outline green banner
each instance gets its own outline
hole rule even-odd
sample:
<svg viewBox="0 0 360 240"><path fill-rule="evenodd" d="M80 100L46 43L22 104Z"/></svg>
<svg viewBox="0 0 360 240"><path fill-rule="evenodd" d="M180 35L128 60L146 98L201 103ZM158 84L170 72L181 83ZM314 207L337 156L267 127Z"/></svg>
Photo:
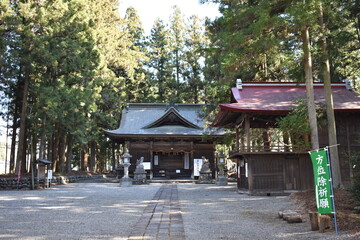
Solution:
<svg viewBox="0 0 360 240"><path fill-rule="evenodd" d="M315 151L310 153L311 158L313 166L314 173L315 189L316 200L317 204L318 212L324 214L329 214L333 212L333 208L331 196L332 192L331 188L329 166L327 154L328 149L322 149L324 150Z"/></svg>

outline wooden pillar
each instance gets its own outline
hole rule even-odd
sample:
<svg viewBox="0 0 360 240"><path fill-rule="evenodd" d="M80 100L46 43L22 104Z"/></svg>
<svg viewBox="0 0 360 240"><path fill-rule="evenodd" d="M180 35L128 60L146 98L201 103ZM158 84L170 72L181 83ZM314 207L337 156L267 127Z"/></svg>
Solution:
<svg viewBox="0 0 360 240"><path fill-rule="evenodd" d="M265 152L269 152L270 150L271 143L270 141L269 134L268 130L269 132L269 128L264 128L263 131L263 136L264 150ZM278 150L279 152L279 149Z"/></svg>
<svg viewBox="0 0 360 240"><path fill-rule="evenodd" d="M194 157L194 143L195 142L191 141L190 150L191 150L190 157L190 162L189 166L190 164L190 169L192 169L192 171L191 178L194 179L194 167L193 163L194 165L194 159L193 161Z"/></svg>
<svg viewBox="0 0 360 240"><path fill-rule="evenodd" d="M246 150L247 152L251 152L251 145L250 147L251 142L250 131L250 115L246 114L245 119L245 125L246 141L247 146Z"/></svg>
<svg viewBox="0 0 360 240"><path fill-rule="evenodd" d="M349 121L349 117L347 117L345 118L346 132L347 148L347 152L349 157L351 153L351 145L350 136ZM354 177L352 164L349 159L348 162L349 160L349 170L350 168L349 172L350 178L351 183L353 183L353 177Z"/></svg>
<svg viewBox="0 0 360 240"><path fill-rule="evenodd" d="M240 140L239 137L240 139L239 135L240 137L239 133L239 129L240 128L236 127L236 141L235 148L236 152L239 152L240 151L239 142Z"/></svg>
<svg viewBox="0 0 360 240"><path fill-rule="evenodd" d="M252 170L252 160L250 156L248 156L246 160L247 164L248 172L248 187L250 195L252 193L253 193L254 188L254 184Z"/></svg>
<svg viewBox="0 0 360 240"><path fill-rule="evenodd" d="M153 150L153 141L150 141L150 164L151 168L150 173L150 179L154 178L153 177L153 170L154 166L153 161L154 161Z"/></svg>

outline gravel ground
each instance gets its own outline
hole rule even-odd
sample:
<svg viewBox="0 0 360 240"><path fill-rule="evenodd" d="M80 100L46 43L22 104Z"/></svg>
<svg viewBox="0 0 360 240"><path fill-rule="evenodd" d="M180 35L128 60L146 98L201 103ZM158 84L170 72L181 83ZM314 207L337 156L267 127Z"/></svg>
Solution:
<svg viewBox="0 0 360 240"><path fill-rule="evenodd" d="M117 183L83 182L53 187L45 190L29 191L0 191L0 239L27 239L46 240L69 239L127 239L133 227L141 216L145 208L162 184L153 184L120 188ZM225 187L210 185L186 184L178 184L178 196L187 240L252 239L360 239L341 232L338 237L333 231L322 234L310 231L310 224L306 217L306 222L298 224L289 224L281 220L277 216L279 210L292 209L298 209L287 197L257 197L244 195L236 193L236 187L233 183Z"/></svg>
<svg viewBox="0 0 360 240"><path fill-rule="evenodd" d="M290 200L288 196L273 196L269 197L265 196L249 196L245 194L238 194L234 182L225 187L213 185L178 185L180 204L182 208L186 239L189 240L215 240L224 239L228 240L269 239L360 239L360 236L356 236L341 232L338 236L334 231L323 233L314 232L310 230L310 223L306 214L303 215L304 223L290 224L278 218L278 212L284 210L298 210L298 207Z"/></svg>
<svg viewBox="0 0 360 240"><path fill-rule="evenodd" d="M117 183L105 183L84 182L58 186L46 190L28 191L0 191L0 239L34 239L38 240L73 239L127 239L133 225L137 222L138 218L161 185L157 184L137 186L125 188L120 188Z"/></svg>

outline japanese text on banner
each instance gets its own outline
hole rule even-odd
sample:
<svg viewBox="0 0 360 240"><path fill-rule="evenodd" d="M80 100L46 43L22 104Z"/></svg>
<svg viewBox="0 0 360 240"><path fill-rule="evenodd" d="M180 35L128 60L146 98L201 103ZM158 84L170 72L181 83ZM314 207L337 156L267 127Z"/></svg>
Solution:
<svg viewBox="0 0 360 240"><path fill-rule="evenodd" d="M333 209L331 196L332 190L331 192L330 176L327 153L327 149L316 151L310 153L312 161L314 173L315 192L318 212L324 214L328 214L333 212Z"/></svg>

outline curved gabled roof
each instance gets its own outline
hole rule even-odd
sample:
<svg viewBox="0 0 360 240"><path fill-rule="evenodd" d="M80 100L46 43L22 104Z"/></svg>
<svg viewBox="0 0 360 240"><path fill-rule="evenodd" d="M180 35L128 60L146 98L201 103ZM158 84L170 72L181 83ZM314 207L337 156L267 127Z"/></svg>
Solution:
<svg viewBox="0 0 360 240"><path fill-rule="evenodd" d="M147 136L151 137L166 136L202 137L204 134L212 136L222 136L226 133L222 130L205 128L203 119L199 115L204 105L200 104L179 104L171 105L163 103L130 103L122 112L121 120L119 128L114 130L105 130L105 134L111 138L134 137L142 137Z"/></svg>
<svg viewBox="0 0 360 240"><path fill-rule="evenodd" d="M146 126L142 127L145 128L152 128L164 126L173 125L182 126L190 128L201 129L199 126L189 121L180 114L175 108L176 107L170 107L164 114L163 116L151 123Z"/></svg>

